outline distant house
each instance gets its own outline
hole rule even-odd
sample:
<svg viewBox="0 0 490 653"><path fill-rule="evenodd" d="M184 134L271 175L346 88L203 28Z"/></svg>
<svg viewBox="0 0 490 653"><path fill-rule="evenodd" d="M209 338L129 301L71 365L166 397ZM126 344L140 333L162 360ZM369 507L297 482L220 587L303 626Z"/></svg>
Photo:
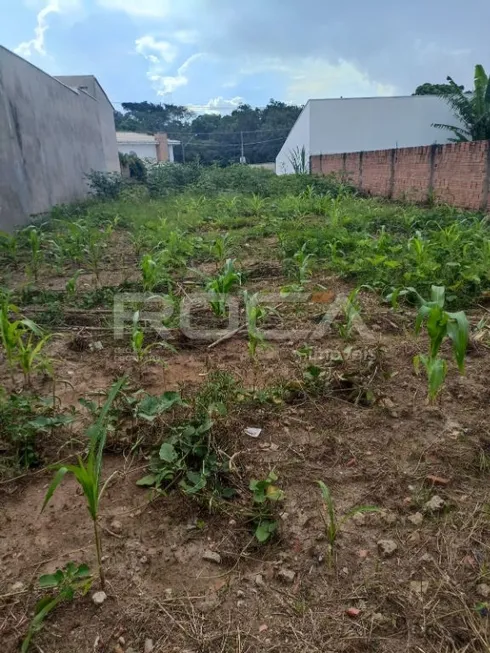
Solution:
<svg viewBox="0 0 490 653"><path fill-rule="evenodd" d="M86 175L92 171L109 172L120 170L112 105L94 76L54 78L5 48L0 47L0 145L0 229L7 230L28 222L31 216L49 211L54 205L82 199L90 193Z"/></svg>
<svg viewBox="0 0 490 653"><path fill-rule="evenodd" d="M128 154L134 153L142 159L146 159L157 162L174 162L174 147L181 145L180 141L168 139L167 133L159 133L152 135L133 132L117 132L117 140L119 153Z"/></svg>
<svg viewBox="0 0 490 653"><path fill-rule="evenodd" d="M458 122L447 103L436 96L420 96L350 98L309 100L297 120L276 159L276 170L278 174L288 174L295 171L291 160L299 156L304 146L307 162L312 155L343 153L387 149L446 143L454 135L449 131L435 128L431 124L436 123L457 125Z"/></svg>

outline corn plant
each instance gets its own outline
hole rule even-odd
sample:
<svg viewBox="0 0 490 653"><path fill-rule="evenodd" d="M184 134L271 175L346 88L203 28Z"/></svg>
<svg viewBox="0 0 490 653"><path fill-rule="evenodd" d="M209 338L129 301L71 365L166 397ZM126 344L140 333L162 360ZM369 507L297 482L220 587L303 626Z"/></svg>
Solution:
<svg viewBox="0 0 490 653"><path fill-rule="evenodd" d="M143 289L147 292L152 292L157 284L158 280L158 269L157 264L150 254L145 254L142 258L140 262L140 267L142 275L143 285Z"/></svg>
<svg viewBox="0 0 490 653"><path fill-rule="evenodd" d="M109 222L103 229L97 228L93 228L87 229L85 236L85 245L84 249L87 266L89 267L95 276L97 283L100 284L100 276L101 266L108 243L109 240L114 230L114 224Z"/></svg>
<svg viewBox="0 0 490 653"><path fill-rule="evenodd" d="M42 243L42 234L36 227L32 226L27 228L28 236L27 235L30 254L30 263L28 267L29 273L37 283L39 270L42 260L42 251L41 247Z"/></svg>
<svg viewBox="0 0 490 653"><path fill-rule="evenodd" d="M420 354L414 358L414 364L417 372L421 363L425 368L428 380L428 393L430 401L434 400L440 391L447 375L447 361L439 357L440 346L446 337L452 341L453 353L460 373L464 374L465 358L469 336L469 326L467 318L463 311L455 312L448 312L444 310L445 302L445 288L441 286L431 286L431 301L426 301L413 289L409 289L416 294L421 304L416 320L415 329L417 335L425 322L430 340L429 355Z"/></svg>
<svg viewBox="0 0 490 653"><path fill-rule="evenodd" d="M46 508L54 493L63 480L67 473L72 474L81 488L85 497L88 510L93 523L96 552L99 573L102 589L105 589L105 576L102 561L102 548L98 521L100 500L112 476L101 486L103 455L108 429L108 418L113 403L127 379L123 378L113 384L103 406L94 422L86 432L89 439L88 453L85 462L78 456L78 465L59 466L55 475L47 491L42 507L42 512Z"/></svg>
<svg viewBox="0 0 490 653"><path fill-rule="evenodd" d="M247 198L245 206L245 213L256 217L260 217L266 212L268 204L266 199L261 197L254 193L251 197Z"/></svg>
<svg viewBox="0 0 490 653"><path fill-rule="evenodd" d="M18 240L16 234L10 234L4 231L0 231L0 250L10 262L15 262L16 260L18 248Z"/></svg>
<svg viewBox="0 0 490 653"><path fill-rule="evenodd" d="M24 383L31 386L31 375L37 369L41 369L52 375L53 372L51 360L43 354L43 349L52 336L51 334L44 335L37 325L31 322L31 326L24 329L24 333L20 333L17 342L15 354L15 358L24 376Z"/></svg>
<svg viewBox="0 0 490 653"><path fill-rule="evenodd" d="M52 591L41 599L37 604L35 608L34 616L31 622L26 636L21 647L21 653L27 653L30 647L31 642L34 636L42 629L44 622L51 612L55 610L59 604L73 600L78 591L83 596L89 591L92 582L90 572L88 566L84 564L77 566L72 562L69 562L63 570L59 569L53 574L42 575L38 580L40 589Z"/></svg>
<svg viewBox="0 0 490 653"><path fill-rule="evenodd" d="M248 332L248 350L251 358L255 361L257 348L266 346L263 333L258 329L258 325L266 316L268 311L265 306L259 304L259 292L251 295L245 290L243 294L244 297Z"/></svg>
<svg viewBox="0 0 490 653"><path fill-rule="evenodd" d="M312 273L313 255L306 252L307 245L305 242L301 248L294 253L293 256L285 261L287 266L293 275L298 285L297 289L300 290L305 285L311 276Z"/></svg>
<svg viewBox="0 0 490 653"><path fill-rule="evenodd" d="M323 509L321 512L322 519L324 523L326 536L328 543L328 554L329 564L332 561L334 549L339 533L344 523L357 514L377 512L380 509L375 506L358 506L350 510L342 516L337 517L333 498L329 489L323 481L317 481L320 488L323 504Z"/></svg>
<svg viewBox="0 0 490 653"><path fill-rule="evenodd" d="M65 288L67 295L70 300L73 300L76 294L77 290L77 283L79 276L83 273L83 269L78 269L72 277L66 282Z"/></svg>
<svg viewBox="0 0 490 653"><path fill-rule="evenodd" d="M274 484L279 478L272 470L266 479L260 480L251 479L249 487L253 495L253 502L254 506L252 514L252 518L255 528L254 534L259 543L264 543L276 532L279 522L275 519L273 507L276 503L283 500L285 495L283 490L282 490Z"/></svg>
<svg viewBox="0 0 490 653"><path fill-rule="evenodd" d="M209 253L216 262L217 266L223 265L229 256L231 252L231 242L230 237L228 233L218 236L213 242L208 245L208 249Z"/></svg>
<svg viewBox="0 0 490 653"><path fill-rule="evenodd" d="M140 322L140 312L136 311L133 315L131 339L131 347L136 358L137 363L141 367L144 362L156 362L160 364L163 363L161 359L157 359L149 358L150 352L157 347L164 347L173 351L176 350L166 342L152 343L145 345L145 334Z"/></svg>
<svg viewBox="0 0 490 653"><path fill-rule="evenodd" d="M345 303L342 307L342 310L344 319L343 323L338 326L339 333L343 339L348 339L352 336L352 332L356 321L360 314L361 306L358 297L361 288L359 287L350 292Z"/></svg>
<svg viewBox="0 0 490 653"><path fill-rule="evenodd" d="M227 259L222 271L218 276L208 282L206 288L207 292L211 294L210 305L215 315L221 317L226 316L226 305L227 295L233 290L235 286L241 284L241 274L234 269L235 259Z"/></svg>

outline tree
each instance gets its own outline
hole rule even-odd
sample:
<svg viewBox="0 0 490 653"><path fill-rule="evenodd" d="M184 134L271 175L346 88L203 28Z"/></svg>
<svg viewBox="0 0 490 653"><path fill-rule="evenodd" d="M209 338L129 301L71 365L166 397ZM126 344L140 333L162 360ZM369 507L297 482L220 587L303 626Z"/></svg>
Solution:
<svg viewBox="0 0 490 653"><path fill-rule="evenodd" d="M463 126L456 126L441 124L433 124L434 127L452 131L455 136L451 141L458 142L490 139L490 80L481 64L476 64L474 75L474 90L470 93L464 93L461 87L457 85L451 77L446 77L450 87L450 92L441 93L437 95L445 100L453 110Z"/></svg>
<svg viewBox="0 0 490 653"><path fill-rule="evenodd" d="M418 86L415 91L413 95L434 95L441 96L449 93L453 90L450 84L439 84L425 83ZM458 87L464 92L464 84Z"/></svg>

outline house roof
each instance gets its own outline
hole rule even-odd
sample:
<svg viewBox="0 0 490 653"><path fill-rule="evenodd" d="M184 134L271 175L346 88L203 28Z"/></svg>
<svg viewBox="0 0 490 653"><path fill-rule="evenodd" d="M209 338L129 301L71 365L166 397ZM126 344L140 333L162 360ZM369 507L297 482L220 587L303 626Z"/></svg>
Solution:
<svg viewBox="0 0 490 653"><path fill-rule="evenodd" d="M140 133L136 132L116 132L117 140L118 144L145 144L156 145L158 141L156 139L153 135ZM168 139L168 144L172 146L176 146L180 145L180 141L176 140Z"/></svg>
<svg viewBox="0 0 490 653"><path fill-rule="evenodd" d="M123 144L151 144L156 145L157 141L153 135L146 134L134 132L116 132L117 142Z"/></svg>

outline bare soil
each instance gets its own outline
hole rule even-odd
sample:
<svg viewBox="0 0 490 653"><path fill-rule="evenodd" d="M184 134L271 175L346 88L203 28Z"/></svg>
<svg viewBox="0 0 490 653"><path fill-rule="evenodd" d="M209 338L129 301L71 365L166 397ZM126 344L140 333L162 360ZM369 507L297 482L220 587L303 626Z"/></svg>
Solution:
<svg viewBox="0 0 490 653"><path fill-rule="evenodd" d="M451 365L446 385L436 405L427 405L425 377L414 375L412 357L427 348L426 339L413 337L413 313L392 311L372 294L361 295L365 327L346 343L334 331L314 344L315 363L331 367L335 381L327 393L299 392L284 403L238 407L219 423L220 436L229 438L236 453L234 476L240 497L221 509L210 509L174 491L156 498L135 484L146 470L152 446L164 438L167 425L163 419L136 451L125 434L115 434L104 462L104 478L112 477L102 503L101 523L108 584L106 603L96 608L90 595L99 588L96 579L90 593L56 609L31 647L42 653L259 653L283 652L328 653L470 652L490 650L490 637L483 585L490 585L488 486L490 463L489 392L488 377L490 353L484 343L472 343L464 378ZM126 343L115 343L107 326L100 326L95 309L85 311L93 330L83 331L89 343L102 342L103 349L75 351L69 346L84 321L64 327L48 347L56 362L57 394L63 407L77 404L78 398L106 389L121 373L128 373L135 385L155 394L178 388L189 397L217 369L230 371L246 387L266 388L296 379L300 383L304 365L293 351L304 343L288 339L260 352L256 369L250 364L243 332L209 350L208 343L186 343L175 336L176 353L159 352L165 365L150 364L139 370ZM44 468L0 482L0 652L18 651L39 594L37 578L73 560L96 568L91 522L83 500L72 479L66 479L43 515L40 509L52 472ZM285 493L278 535L272 542L259 546L235 506L247 499L249 478L264 478L273 468ZM321 513L320 478L331 489L338 518L359 505L377 506L380 510L344 521L330 561ZM84 449L80 424L68 431L42 436L45 465ZM286 303L278 309L280 323L310 328L323 307L312 300L298 310ZM260 269L246 284L250 290L278 290L286 281L269 270L261 276L260 263L247 261L246 268ZM316 279L331 302L348 285L320 274ZM50 379L35 378L36 391L49 396ZM430 511L425 505L435 494L445 502L440 510ZM220 553L220 565L202 559L208 550ZM256 440L243 432L249 426L263 429ZM389 556L383 553L383 539L397 545ZM483 316L483 308L470 315L474 325ZM8 378L4 362L0 371Z"/></svg>

